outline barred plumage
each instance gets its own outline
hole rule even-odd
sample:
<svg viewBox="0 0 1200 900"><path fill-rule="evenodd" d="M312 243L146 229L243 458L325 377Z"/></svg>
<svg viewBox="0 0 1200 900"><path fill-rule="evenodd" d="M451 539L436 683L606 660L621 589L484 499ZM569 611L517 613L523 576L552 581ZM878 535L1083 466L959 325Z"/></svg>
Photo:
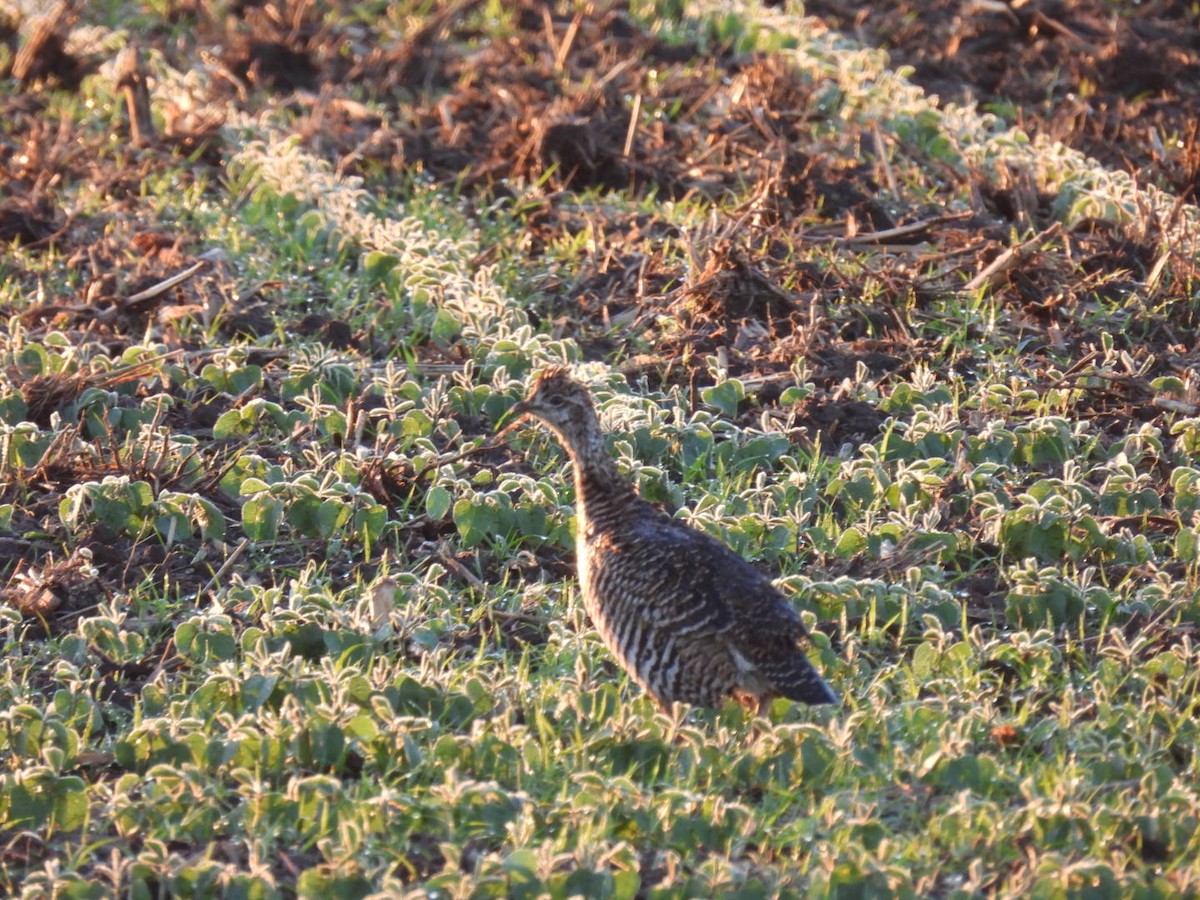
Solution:
<svg viewBox="0 0 1200 900"><path fill-rule="evenodd" d="M512 409L514 415L537 417L557 435L573 462L576 492L577 556L580 586L585 608L609 650L664 710L674 701L718 708L728 696L759 712L775 695L810 704L835 703L837 698L797 645L808 634L796 612L766 576L714 538L671 517L639 497L605 450L602 431L588 390L560 367L552 367L538 374L526 398Z"/></svg>

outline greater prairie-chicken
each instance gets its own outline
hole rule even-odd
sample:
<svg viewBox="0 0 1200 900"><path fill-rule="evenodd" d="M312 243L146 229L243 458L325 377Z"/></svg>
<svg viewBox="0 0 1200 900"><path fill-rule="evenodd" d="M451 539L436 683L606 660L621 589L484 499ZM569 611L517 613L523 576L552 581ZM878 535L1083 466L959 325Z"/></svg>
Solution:
<svg viewBox="0 0 1200 900"><path fill-rule="evenodd" d="M576 493L577 559L580 588L585 608L607 646L625 669L666 711L674 701L718 708L729 696L758 713L776 696L810 704L836 703L838 698L813 667L797 643L809 636L799 616L766 576L719 541L670 516L638 496L605 449L603 434L589 391L561 367L551 367L537 374L525 399L513 406L514 424L532 415L556 433L573 463Z"/></svg>

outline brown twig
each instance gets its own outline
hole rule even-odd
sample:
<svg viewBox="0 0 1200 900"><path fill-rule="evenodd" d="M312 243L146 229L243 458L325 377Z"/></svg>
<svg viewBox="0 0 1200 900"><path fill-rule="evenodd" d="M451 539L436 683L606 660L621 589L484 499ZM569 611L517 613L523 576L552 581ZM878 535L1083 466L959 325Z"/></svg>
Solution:
<svg viewBox="0 0 1200 900"><path fill-rule="evenodd" d="M969 293L983 289L989 289L997 283L1002 275L1020 264L1026 259L1043 243L1060 232L1062 228L1061 222L1055 222L1049 227L1028 240L1009 248L1001 254L966 284L963 290Z"/></svg>
<svg viewBox="0 0 1200 900"><path fill-rule="evenodd" d="M140 148L149 146L155 140L155 129L151 112L149 92L138 48L132 45L123 49L118 56L115 65L117 87L124 93L129 121L130 137L132 146Z"/></svg>

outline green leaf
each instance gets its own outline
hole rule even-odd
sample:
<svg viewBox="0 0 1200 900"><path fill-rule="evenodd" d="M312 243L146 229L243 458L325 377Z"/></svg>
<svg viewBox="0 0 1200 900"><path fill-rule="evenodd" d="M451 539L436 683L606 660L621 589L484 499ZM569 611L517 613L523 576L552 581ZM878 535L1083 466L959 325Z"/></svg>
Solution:
<svg viewBox="0 0 1200 900"><path fill-rule="evenodd" d="M242 508L242 524L247 537L253 541L269 541L276 539L283 514L284 506L282 501L265 494L261 494L246 501Z"/></svg>
<svg viewBox="0 0 1200 900"><path fill-rule="evenodd" d="M415 409L408 412L401 421L401 435L405 437L428 437L432 432L434 424L432 419L423 411Z"/></svg>
<svg viewBox="0 0 1200 900"><path fill-rule="evenodd" d="M306 493L292 499L286 506L286 517L289 525L298 535L313 537L327 537L320 532L319 517L322 505L322 500L313 493Z"/></svg>
<svg viewBox="0 0 1200 900"><path fill-rule="evenodd" d="M436 314L430 332L430 336L434 343L444 346L448 346L458 339L461 332L461 323L450 313L444 309L439 309Z"/></svg>
<svg viewBox="0 0 1200 900"><path fill-rule="evenodd" d="M212 660L221 661L232 659L236 655L237 644L230 622L220 617L213 619L206 619L197 617L179 624L175 630L175 645L181 657L197 662Z"/></svg>
<svg viewBox="0 0 1200 900"><path fill-rule="evenodd" d="M345 900L360 900L372 891L371 883L363 876L357 873L348 875L335 873L324 867L314 867L302 872L296 882L296 889L298 900L324 900L335 897Z"/></svg>
<svg viewBox="0 0 1200 900"><path fill-rule="evenodd" d="M71 832L79 829L88 818L88 803L85 781L77 776L63 776L58 778L55 788L54 808L53 812L55 824L59 830Z"/></svg>
<svg viewBox="0 0 1200 900"><path fill-rule="evenodd" d="M813 393L811 386L792 386L783 390L778 401L779 405L784 407L788 406L792 406L801 402Z"/></svg>
<svg viewBox="0 0 1200 900"><path fill-rule="evenodd" d="M463 544L467 546L474 546L483 540L486 535L486 526L491 520L491 512L481 505L465 498L461 498L453 504L453 518Z"/></svg>
<svg viewBox="0 0 1200 900"><path fill-rule="evenodd" d="M613 885L612 900L634 900L638 895L641 885L640 875L636 871L628 870L623 870L613 873Z"/></svg>
<svg viewBox="0 0 1200 900"><path fill-rule="evenodd" d="M260 493L269 490L269 486L266 482L259 478L251 476L244 479L239 486L239 493L242 495L251 495Z"/></svg>
<svg viewBox="0 0 1200 900"><path fill-rule="evenodd" d="M279 675L254 674L245 679L241 687L241 704L244 712L255 712L269 701L281 679Z"/></svg>
<svg viewBox="0 0 1200 900"><path fill-rule="evenodd" d="M332 536L349 520L351 513L350 505L339 499L330 498L321 502L317 510L316 519L317 537L328 538Z"/></svg>
<svg viewBox="0 0 1200 900"><path fill-rule="evenodd" d="M224 515L214 503L204 498L196 497L197 509L196 520L200 530L201 537L206 540L222 539L225 535L226 523Z"/></svg>
<svg viewBox="0 0 1200 900"><path fill-rule="evenodd" d="M391 254L373 250L368 252L364 255L362 269L364 275L373 283L379 283L390 272L399 265L400 261L398 257Z"/></svg>
<svg viewBox="0 0 1200 900"><path fill-rule="evenodd" d="M1188 564L1196 562L1200 548L1200 532L1193 528L1180 528L1175 537L1174 552L1175 559L1182 563Z"/></svg>
<svg viewBox="0 0 1200 900"><path fill-rule="evenodd" d="M435 521L442 521L449 512L453 497L447 489L439 485L435 485L427 492L425 500L425 510L429 518Z"/></svg>
<svg viewBox="0 0 1200 900"><path fill-rule="evenodd" d="M360 506L354 510L353 523L354 535L360 540L372 545L379 540L387 523L387 508L377 503L369 506Z"/></svg>
<svg viewBox="0 0 1200 900"><path fill-rule="evenodd" d="M58 830L73 831L81 827L87 816L86 783L78 776L57 776L40 769L36 774L26 776L21 780L0 784L0 811L5 827L11 828L29 825L42 828L49 819Z"/></svg>
<svg viewBox="0 0 1200 900"><path fill-rule="evenodd" d="M221 415L214 424L212 431L214 440L225 440L249 433L250 429L244 425L241 409L231 409Z"/></svg>
<svg viewBox="0 0 1200 900"><path fill-rule="evenodd" d="M234 369L228 373L228 389L234 393L239 394L247 393L252 389L262 387L262 369L259 365L248 364Z"/></svg>
<svg viewBox="0 0 1200 900"><path fill-rule="evenodd" d="M720 384L701 390L701 396L704 402L717 409L728 418L736 418L740 403L745 399L745 388L738 379L729 379Z"/></svg>
<svg viewBox="0 0 1200 900"><path fill-rule="evenodd" d="M92 508L95 520L100 524L118 534L123 534L132 520L132 511L128 502L125 498L113 498L102 495L94 495L92 499Z"/></svg>
<svg viewBox="0 0 1200 900"><path fill-rule="evenodd" d="M509 873L519 872L531 874L536 874L538 868L536 855L533 850L523 848L514 850L507 855L503 862L503 870Z"/></svg>
<svg viewBox="0 0 1200 900"><path fill-rule="evenodd" d="M802 776L806 782L820 781L826 778L836 759L837 754L824 737L814 733L804 738L801 742L799 747Z"/></svg>
<svg viewBox="0 0 1200 900"><path fill-rule="evenodd" d="M850 558L863 552L867 546L868 540L861 532L854 528L850 528L843 531L836 544L835 553L839 558Z"/></svg>
<svg viewBox="0 0 1200 900"><path fill-rule="evenodd" d="M914 676L919 679L926 680L936 674L939 663L939 653L930 643L921 643L914 650L911 664Z"/></svg>
<svg viewBox="0 0 1200 900"><path fill-rule="evenodd" d="M18 393L11 393L0 398L0 423L7 425L14 426L26 420L28 413L28 407L22 396Z"/></svg>

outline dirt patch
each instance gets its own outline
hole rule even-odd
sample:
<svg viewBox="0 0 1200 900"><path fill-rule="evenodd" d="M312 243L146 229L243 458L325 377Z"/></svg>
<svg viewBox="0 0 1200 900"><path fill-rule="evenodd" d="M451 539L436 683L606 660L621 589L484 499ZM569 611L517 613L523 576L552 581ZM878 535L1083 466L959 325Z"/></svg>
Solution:
<svg viewBox="0 0 1200 900"><path fill-rule="evenodd" d="M1050 202L1019 181L980 182L978 211L968 220L942 221L938 209L880 203L881 166L868 148L855 159L821 149L812 130L824 120L812 83L778 60L667 41L636 22L621 2L586 13L533 3L518 3L507 40L476 42L478 4L469 0L439 10L399 40L338 22L314 6L281 17L271 5L239 4L221 19L189 6L198 44L218 47L222 73L210 90L255 111L294 91L319 91L325 99L298 129L315 151L370 179L415 172L480 195L482 204L516 196L520 185L541 184L544 199L525 213L527 247L534 258L561 237L591 231L599 250L571 273L551 273L542 309L595 355L652 353L692 367L709 352L728 353L733 375L770 374L800 354L819 366L844 343L866 339L898 342L882 352L905 356L907 310L961 283L1008 248L1013 230L1048 226ZM1021 124L1076 142L1093 140L1121 165L1149 166L1176 188L1190 186L1187 129L1179 125L1180 142L1162 142L1177 113L1196 122L1196 29L1177 4L1143 4L1137 17L1110 16L1099 2L1025 4L1018 10L894 3L852 6L816 2L805 9L868 40L875 39L917 69L917 81L949 99L1015 104L1027 118ZM90 240L99 223L68 223L35 174L137 184L126 160L80 152L80 142L40 126L35 94L16 117L27 133L24 148L9 143L9 158L34 160L9 176L17 197L0 208L0 231L23 244L88 245L90 266L109 280L88 287L98 302L66 309L67 322L98 318L119 333L199 311L212 297L174 297L179 309L121 305L117 288L168 277L170 265L153 266L161 250L186 248L186 235L160 235L144 245L136 279L129 279L117 245L97 249ZM1017 311L1014 327L1074 329L1081 298L1117 297L1155 266L1159 237L1100 224L1009 269L995 285ZM744 218L709 236L673 234L654 218L632 223L626 213L580 212L575 198L606 189L683 203L695 197L741 201ZM872 275L880 291L863 299L861 275L841 273L837 241L908 227L889 243L912 248L908 257L883 258ZM270 334L278 313L267 298L248 293L227 303L220 320L223 333L248 339ZM179 167L180 149L219 154L213 121L158 136L140 165ZM342 348L364 348L362 335L308 312L288 326ZM795 264L796 247L815 237L831 242L828 264ZM1166 59L1153 76L1121 79L1132 58ZM688 269L662 253L670 240L692 242ZM387 112L386 121L353 100L364 91ZM1088 281L1053 261L1063 253L1092 276ZM1083 345L1092 334L1055 334L1059 346ZM1071 115L1065 105L1087 96L1089 116ZM187 45L162 49L184 67ZM1186 320L1172 336L1186 342L1195 325ZM55 304L53 325L64 325L62 304ZM957 266L932 262L959 254Z"/></svg>
<svg viewBox="0 0 1200 900"><path fill-rule="evenodd" d="M814 444L819 437L819 446L835 452L846 444L857 446L864 441L874 440L888 416L877 408L863 401L837 401L810 396L794 410L796 426L806 428Z"/></svg>
<svg viewBox="0 0 1200 900"><path fill-rule="evenodd" d="M78 21L78 16L69 3L59 1L43 13L27 22L23 39L19 40L17 29L7 22L0 22L0 41L7 43L13 53L9 72L0 74L10 74L24 85L47 84L73 90L77 88L82 78L92 67L88 62L68 52L67 41L70 30Z"/></svg>
<svg viewBox="0 0 1200 900"><path fill-rule="evenodd" d="M1181 194L1192 193L1200 184L1200 23L1192 4L1170 0L1119 5L1099 0L1040 0L1019 4L964 4L951 0L915 3L904 0L864 3L813 0L804 4L807 12L869 44L888 49L893 63L913 66L912 80L945 101L990 107L1028 131L1047 134L1100 160L1108 167L1128 170Z"/></svg>

